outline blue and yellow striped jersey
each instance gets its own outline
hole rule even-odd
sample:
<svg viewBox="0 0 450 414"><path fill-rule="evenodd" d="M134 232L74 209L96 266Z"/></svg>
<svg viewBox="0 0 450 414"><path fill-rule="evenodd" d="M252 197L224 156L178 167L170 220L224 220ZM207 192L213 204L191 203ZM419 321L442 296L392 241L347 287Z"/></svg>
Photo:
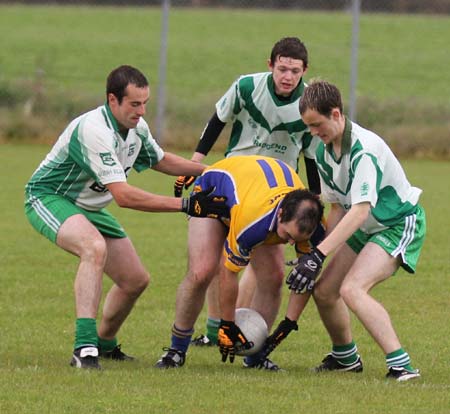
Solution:
<svg viewBox="0 0 450 414"><path fill-rule="evenodd" d="M296 189L301 189L305 188L295 171L281 160L260 156L235 156L220 161L207 168L196 183L195 192L215 186L215 194L227 196L227 204L230 209L230 218L222 220L230 228L224 245L225 265L229 270L236 272L248 264L252 249L261 244L275 244L284 242L276 235L277 213L280 202L286 194Z"/></svg>

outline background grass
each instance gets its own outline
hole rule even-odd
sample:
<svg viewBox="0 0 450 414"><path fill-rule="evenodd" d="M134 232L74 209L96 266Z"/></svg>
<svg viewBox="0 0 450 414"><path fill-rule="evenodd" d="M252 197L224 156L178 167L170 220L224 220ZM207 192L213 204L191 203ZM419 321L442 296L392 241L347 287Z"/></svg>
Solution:
<svg viewBox="0 0 450 414"><path fill-rule="evenodd" d="M448 414L450 410L448 319L450 279L447 218L444 212L450 201L447 185L450 169L449 162L406 160L402 162L412 183L424 189L422 201L427 213L428 233L417 275L411 276L402 271L389 281L376 288L374 294L390 311L403 344L424 376L419 381L403 384L384 380L386 371L383 354L355 319L354 335L365 363L365 371L360 375L315 375L309 371L329 350L329 342L314 306L308 307L300 322L300 332L293 333L272 357L287 371L279 374L243 370L239 359L233 364L222 364L217 349L190 349L186 365L180 370L160 371L152 367L169 342L176 289L186 269L186 220L182 214L149 214L119 209L113 204L110 208L128 231L153 279L118 336L125 350L139 359L129 364L103 363L103 372L80 372L69 367L74 327L73 282L78 260L53 246L30 227L23 213L23 186L48 150L48 146L4 145L0 147L0 163L4 169L0 179L1 196L0 247L0 413L181 413L236 413L240 412L285 413L424 413ZM151 171L132 175L129 181L150 191L171 194L173 179ZM197 333L203 331L205 319L204 312L196 325ZM207 161L217 159L219 154L212 154ZM105 279L105 291L111 283Z"/></svg>
<svg viewBox="0 0 450 414"><path fill-rule="evenodd" d="M0 7L0 37L6 40L0 49L0 140L30 140L52 142L68 120L89 108L103 102L105 78L112 68L124 63L132 64L142 69L149 77L152 93L147 120L153 125L156 104L161 15L158 8L108 7L4 6ZM170 14L167 89L168 94L165 145L192 150L218 99L239 75L267 70L266 62L273 44L283 36L299 36L309 48L310 64L307 79L320 76L337 84L348 100L351 34L351 15L343 12L327 13L297 11L202 9L172 9ZM450 155L450 106L446 85L450 84L450 56L447 52L447 40L450 36L450 16L362 14L361 20L358 89L358 119L365 127L377 129L398 152L411 155L430 155L444 157Z"/></svg>

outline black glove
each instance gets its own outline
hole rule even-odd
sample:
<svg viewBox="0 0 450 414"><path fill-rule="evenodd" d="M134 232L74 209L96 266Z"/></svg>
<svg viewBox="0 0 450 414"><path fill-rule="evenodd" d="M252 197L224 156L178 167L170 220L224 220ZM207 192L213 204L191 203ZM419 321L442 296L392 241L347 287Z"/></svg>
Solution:
<svg viewBox="0 0 450 414"><path fill-rule="evenodd" d="M183 192L183 188L188 189L194 182L196 178L196 176L179 176L176 180L174 184L174 196L177 197L181 197Z"/></svg>
<svg viewBox="0 0 450 414"><path fill-rule="evenodd" d="M195 193L188 198L182 198L182 211L191 216L200 217L216 218L225 217L229 217L229 209L225 203L228 197L215 195L213 193L216 187L211 187L206 190Z"/></svg>
<svg viewBox="0 0 450 414"><path fill-rule="evenodd" d="M311 252L291 261L285 263L294 267L289 274L285 282L289 285L289 289L294 290L296 294L308 291L312 291L315 283L315 280L319 274L326 256L316 248L313 248Z"/></svg>
<svg viewBox="0 0 450 414"><path fill-rule="evenodd" d="M222 362L226 362L228 355L230 363L233 363L234 361L236 351L247 349L249 349L254 346L253 342L248 341L244 334L243 334L241 330L233 321L229 321L221 320L219 329L218 334L218 343L220 352L222 355Z"/></svg>
<svg viewBox="0 0 450 414"><path fill-rule="evenodd" d="M267 338L263 347L264 358L267 358L270 353L289 335L292 330L298 330L298 326L296 321L293 321L286 317L280 322L278 326L272 334Z"/></svg>

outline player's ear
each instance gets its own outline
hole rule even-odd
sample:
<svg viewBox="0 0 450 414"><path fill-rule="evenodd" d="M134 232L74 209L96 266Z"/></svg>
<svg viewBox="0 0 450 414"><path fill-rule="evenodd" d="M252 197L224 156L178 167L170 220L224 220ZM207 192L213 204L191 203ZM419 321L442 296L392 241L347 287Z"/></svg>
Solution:
<svg viewBox="0 0 450 414"><path fill-rule="evenodd" d="M333 108L331 112L331 118L335 119L333 120L337 120L341 117L341 113L339 109L340 108Z"/></svg>
<svg viewBox="0 0 450 414"><path fill-rule="evenodd" d="M270 58L267 60L268 68L271 70L269 71L273 71L273 67L274 68Z"/></svg>
<svg viewBox="0 0 450 414"><path fill-rule="evenodd" d="M108 93L107 97L107 101L109 105L118 103L118 100L116 96L112 93Z"/></svg>
<svg viewBox="0 0 450 414"><path fill-rule="evenodd" d="M281 207L280 207L277 213L277 218L280 219L281 219L282 211L283 211Z"/></svg>

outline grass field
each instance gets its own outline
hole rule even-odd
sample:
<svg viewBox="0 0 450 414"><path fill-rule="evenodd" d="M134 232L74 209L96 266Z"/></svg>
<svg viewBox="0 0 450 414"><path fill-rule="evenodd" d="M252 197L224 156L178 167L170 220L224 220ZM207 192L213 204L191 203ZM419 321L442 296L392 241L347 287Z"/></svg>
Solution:
<svg viewBox="0 0 450 414"><path fill-rule="evenodd" d="M138 66L148 75L153 90L147 119L153 123L156 105L161 15L159 8L108 7L4 6L0 7L0 37L6 40L0 49L0 137L29 140L38 138L50 142L69 118L103 101L105 77L113 67L126 63ZM179 148L191 149L214 110L214 104L238 75L267 70L266 60L275 41L285 36L299 36L308 46L310 64L306 79L319 76L339 85L347 101L350 71L351 15L343 12L327 13L297 11L204 9L172 9L170 14L167 90L166 142ZM363 14L361 18L358 86L357 91L360 103L358 110L359 122L386 135L386 140L402 142L395 147L407 153L428 152L436 140L434 153L443 156L450 133L450 107L446 85L450 84L450 56L447 45L450 34L450 16L422 16ZM35 102L31 116L23 117L25 102Z"/></svg>
<svg viewBox="0 0 450 414"><path fill-rule="evenodd" d="M412 183L424 189L422 202L427 212L428 234L416 277L402 272L376 289L375 294L390 311L403 344L412 356L414 364L421 369L423 376L418 382L397 384L385 380L384 356L358 322L354 320L354 334L365 364L365 371L360 375L316 375L308 371L329 351L329 343L314 306L310 306L302 317L299 332L292 335L273 355L275 361L287 370L283 373L249 372L242 369L238 360L233 365L221 363L217 349L191 349L185 366L179 370L161 372L152 367L161 354L161 348L168 345L174 310L175 290L186 268L186 221L182 214L147 214L110 207L127 230L153 277L151 285L141 298L118 337L125 351L137 357L139 361L128 364L105 363L103 372L79 372L68 366L73 343L74 311L72 292L73 278L77 263L74 258L54 247L31 228L23 214L23 185L49 149L45 146L1 145L0 160L3 170L0 180L2 217L0 223L0 315L0 412L4 414L39 413L153 413L302 413L307 414L352 413L450 414L449 346L448 333L450 266L446 209L450 202L449 192L445 190L450 172L450 163L408 160L402 162ZM131 175L130 181L151 191L170 195L173 181L153 172ZM204 314L197 324L198 333L203 330ZM105 288L111 285L105 280Z"/></svg>

